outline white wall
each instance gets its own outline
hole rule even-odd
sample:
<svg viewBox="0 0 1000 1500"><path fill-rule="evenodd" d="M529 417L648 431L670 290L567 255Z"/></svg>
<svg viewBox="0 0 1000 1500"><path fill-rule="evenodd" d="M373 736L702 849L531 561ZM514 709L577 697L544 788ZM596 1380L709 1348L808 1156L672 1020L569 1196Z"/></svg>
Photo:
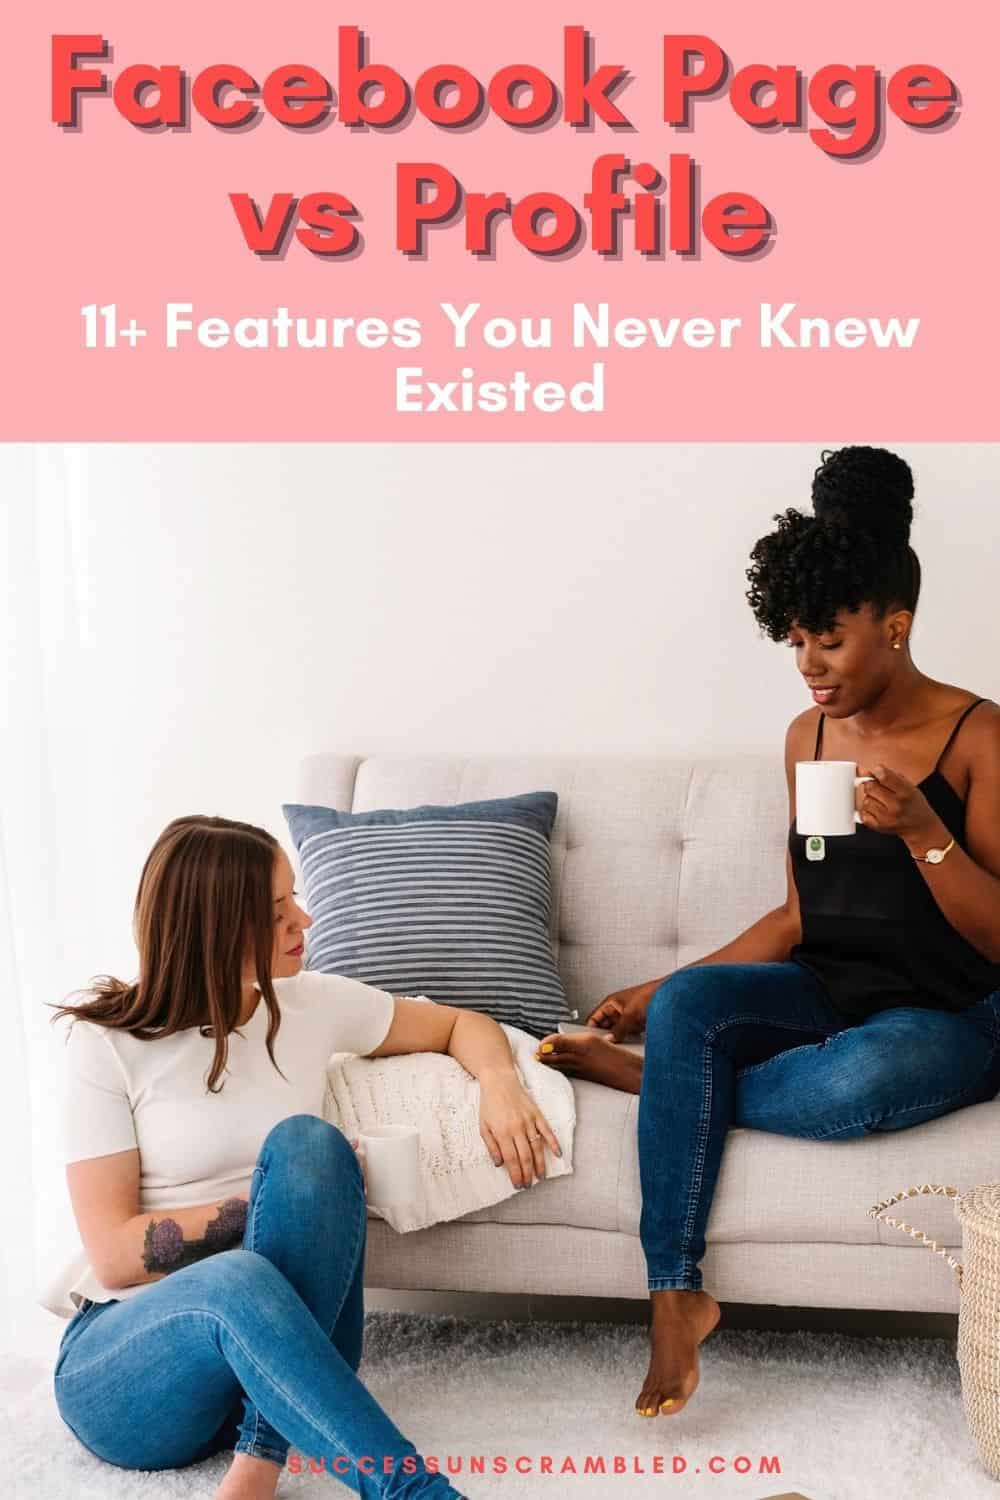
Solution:
<svg viewBox="0 0 1000 1500"><path fill-rule="evenodd" d="M84 637L73 684L80 757L87 760L102 838L95 878L97 927L74 933L82 975L129 959L128 916L141 858L168 818L192 810L249 818L284 833L279 804L293 795L296 760L315 749L626 752L781 748L786 722L808 702L787 649L760 637L744 596L749 548L787 504L806 505L819 447L793 445L639 446L598 445L200 446L79 447L65 455ZM990 696L1000 696L994 603L1000 542L1000 447L901 447L918 477L918 509L912 536L926 575L912 649L922 670Z"/></svg>
<svg viewBox="0 0 1000 1500"><path fill-rule="evenodd" d="M28 1110L32 1142L16 1149L6 1210L32 1202L34 1250L19 1259L15 1235L0 1262L13 1290L32 1258L45 1276L75 1240L60 1164L51 1033L44 1008L98 971L133 972L130 911L141 861L163 824L181 812L204 811L251 819L284 834L279 803L294 795L297 760L315 749L586 753L763 750L780 755L786 721L808 702L788 650L760 637L744 596L749 548L788 504L807 505L820 446L505 445L0 447L0 485L6 541L3 611L17 617L3 640L8 723L1 734L0 876L6 856L13 962L3 982L8 1044L0 1056L6 1139ZM923 671L1000 698L995 615L1000 447L904 446L919 481L914 540L926 572L913 652Z"/></svg>

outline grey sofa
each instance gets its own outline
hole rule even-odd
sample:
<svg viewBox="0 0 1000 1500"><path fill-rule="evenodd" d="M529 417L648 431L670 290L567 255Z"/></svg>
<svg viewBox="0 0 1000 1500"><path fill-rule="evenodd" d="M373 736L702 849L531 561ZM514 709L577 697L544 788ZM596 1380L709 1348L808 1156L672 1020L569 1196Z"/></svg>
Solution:
<svg viewBox="0 0 1000 1500"><path fill-rule="evenodd" d="M349 810L455 803L548 788L560 794L553 844L554 907L553 942L570 1002L584 1016L607 992L672 970L715 949L784 898L787 801L780 758L668 759L476 758L323 754L308 758L299 770L298 800ZM916 1241L867 1217L868 1207L904 1187L933 1181L965 1188L997 1177L993 1131L1000 1126L1000 1098L919 1126L847 1142L816 1143L743 1129L730 1131L708 1227L704 1283L722 1301L798 1306L956 1312L959 1291L952 1271ZM638 1237L640 1198L636 1136L637 1096L578 1081L574 1173L454 1222L403 1236L371 1220L366 1280L371 1288L645 1298L644 1264ZM955 1251L962 1237L949 1200L923 1196L897 1212Z"/></svg>

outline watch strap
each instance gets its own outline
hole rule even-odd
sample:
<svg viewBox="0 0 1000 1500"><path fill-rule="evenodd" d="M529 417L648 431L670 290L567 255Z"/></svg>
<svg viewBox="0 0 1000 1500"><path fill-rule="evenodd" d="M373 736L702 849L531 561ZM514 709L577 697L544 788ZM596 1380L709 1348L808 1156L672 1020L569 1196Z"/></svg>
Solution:
<svg viewBox="0 0 1000 1500"><path fill-rule="evenodd" d="M928 850L924 856L917 855L912 856L915 860L936 864L941 863L947 854L955 847L956 840L953 835L948 844L942 848L935 848Z"/></svg>

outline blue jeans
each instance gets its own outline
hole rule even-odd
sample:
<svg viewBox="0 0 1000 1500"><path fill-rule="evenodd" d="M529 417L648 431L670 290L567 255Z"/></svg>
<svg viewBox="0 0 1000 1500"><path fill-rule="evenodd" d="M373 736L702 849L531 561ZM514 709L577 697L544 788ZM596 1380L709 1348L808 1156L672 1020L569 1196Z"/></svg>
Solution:
<svg viewBox="0 0 1000 1500"><path fill-rule="evenodd" d="M366 1209L362 1175L355 1153L339 1130L316 1116L301 1114L285 1119L268 1132L253 1172L243 1245L174 1271L130 1298L102 1303L85 1301L63 1334L54 1375L56 1400L64 1421L93 1454L119 1467L157 1471L192 1464L226 1448L284 1465L290 1443L303 1455L303 1469L313 1460L364 1497L447 1500L459 1495L441 1474L426 1474L421 1458L357 1378L363 1343L363 1279Z"/></svg>
<svg viewBox="0 0 1000 1500"><path fill-rule="evenodd" d="M728 1128L738 1126L820 1141L851 1140L875 1131L898 1130L994 1097L1000 1089L1000 990L960 1014L915 1007L891 1008L853 1024L834 1010L820 981L801 964L785 962L700 965L674 973L656 990L648 1010L638 1126L642 1210L640 1232L651 1291L671 1288L700 1289L707 1223Z"/></svg>

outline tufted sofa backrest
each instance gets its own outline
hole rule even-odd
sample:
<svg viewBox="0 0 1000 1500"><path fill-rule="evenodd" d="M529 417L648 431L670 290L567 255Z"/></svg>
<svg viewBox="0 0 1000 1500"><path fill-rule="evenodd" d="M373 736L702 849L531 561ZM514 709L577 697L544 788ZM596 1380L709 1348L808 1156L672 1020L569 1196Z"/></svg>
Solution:
<svg viewBox="0 0 1000 1500"><path fill-rule="evenodd" d="M295 800L350 811L457 803L548 789L559 794L559 810L553 837L553 941L571 1007L585 1014L604 994L626 985L659 976L714 950L784 900L787 798L781 757L668 758L474 757L387 755L363 757L329 753L308 757L300 768Z"/></svg>

